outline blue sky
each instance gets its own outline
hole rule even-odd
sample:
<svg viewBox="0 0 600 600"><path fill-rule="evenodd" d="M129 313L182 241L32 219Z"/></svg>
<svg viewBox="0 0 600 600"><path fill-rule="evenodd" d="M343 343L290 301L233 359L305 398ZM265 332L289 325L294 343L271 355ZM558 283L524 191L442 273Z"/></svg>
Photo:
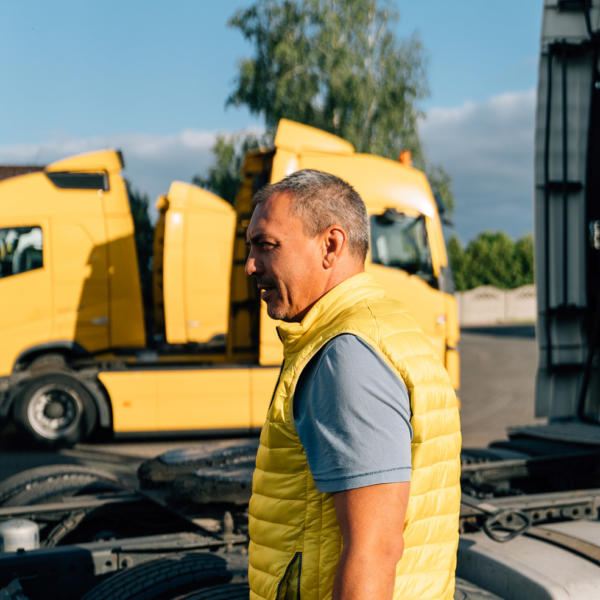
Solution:
<svg viewBox="0 0 600 600"><path fill-rule="evenodd" d="M127 165L126 176L153 200L174 179L189 180L210 163L210 148L216 134L260 127L260 119L239 108L225 108L225 101L233 86L237 61L252 51L239 32L226 26L228 18L249 0L173 0L169 2L151 0L87 2L72 0L1 0L0 5L0 76L3 83L0 99L0 162L4 164L45 163L74 153L110 146L123 148ZM395 1L401 19L395 30L401 38L416 32L424 43L428 60L429 98L420 105L427 116L419 127L429 158L445 167L452 174L456 205L455 228L464 243L484 229L501 229L516 237L532 231L533 124L542 0L461 0L453 3L446 0Z"/></svg>

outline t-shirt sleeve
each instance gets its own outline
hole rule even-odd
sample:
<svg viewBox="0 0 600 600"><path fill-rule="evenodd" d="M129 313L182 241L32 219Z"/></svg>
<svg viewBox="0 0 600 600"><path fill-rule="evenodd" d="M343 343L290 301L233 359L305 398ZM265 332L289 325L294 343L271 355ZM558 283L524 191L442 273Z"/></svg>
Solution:
<svg viewBox="0 0 600 600"><path fill-rule="evenodd" d="M405 383L370 346L354 335L343 334L328 342L305 368L298 383L294 397L294 418L296 429L305 450L312 475L318 490L322 492L335 492L384 483L410 481L412 429L410 423L410 401Z"/></svg>

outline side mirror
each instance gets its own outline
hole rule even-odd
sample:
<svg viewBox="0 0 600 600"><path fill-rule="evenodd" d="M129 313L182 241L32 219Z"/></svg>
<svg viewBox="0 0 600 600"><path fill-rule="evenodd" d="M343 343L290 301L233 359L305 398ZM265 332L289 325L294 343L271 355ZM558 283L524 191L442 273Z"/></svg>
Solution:
<svg viewBox="0 0 600 600"><path fill-rule="evenodd" d="M443 224L449 226L454 226L453 222L447 214L447 208L444 202L440 193L436 191L433 194L436 204L440 218Z"/></svg>

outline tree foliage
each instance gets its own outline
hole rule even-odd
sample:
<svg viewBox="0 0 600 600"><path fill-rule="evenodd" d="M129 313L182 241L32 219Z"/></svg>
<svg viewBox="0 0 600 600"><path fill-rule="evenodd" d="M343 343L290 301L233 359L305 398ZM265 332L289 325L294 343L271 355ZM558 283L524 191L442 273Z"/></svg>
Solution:
<svg viewBox="0 0 600 600"><path fill-rule="evenodd" d="M458 238L454 234L448 241L447 247L448 251L448 256L452 271L454 280L454 286L457 291L462 291L468 289L465 274L465 269L464 265L465 261L465 252Z"/></svg>
<svg viewBox="0 0 600 600"><path fill-rule="evenodd" d="M132 217L134 222L135 242L138 258L139 272L143 297L146 305L151 300L152 263L154 231L148 214L149 200L148 195L135 189L128 180L125 180L126 186Z"/></svg>
<svg viewBox="0 0 600 600"><path fill-rule="evenodd" d="M192 183L206 188L233 204L241 179L241 166L245 155L248 150L258 147L261 143L261 138L252 134L248 134L244 136L238 135L218 135L212 149L214 162L206 175L198 175L193 178Z"/></svg>
<svg viewBox="0 0 600 600"><path fill-rule="evenodd" d="M229 21L229 25L239 30L253 48L253 55L240 61L234 88L227 101L228 105L245 106L254 114L263 116L266 127L265 139L272 139L279 119L287 118L331 132L351 142L358 151L397 159L400 150L410 150L416 166L426 171L433 189L446 205L446 219L450 219L454 206L449 175L439 166L428 164L422 150L417 128L418 119L422 116L417 103L428 95L425 52L417 35L400 40L392 29L399 17L389 0L254 0L248 7L238 10ZM214 162L207 174L195 177L193 181L231 201L237 190L244 146L253 146L238 137L221 136L213 146Z"/></svg>
<svg viewBox="0 0 600 600"><path fill-rule="evenodd" d="M285 117L329 131L351 142L358 151L396 158L400 149L409 149L417 161L423 161L417 129L417 119L421 114L415 104L428 94L423 46L416 36L399 41L390 26L398 19L397 13L386 0L257 0L247 8L238 10L228 23L237 28L254 47L255 56L241 60L234 90L228 100L228 104L247 106L253 114L263 115L268 131L273 132L279 120Z"/></svg>
<svg viewBox="0 0 600 600"><path fill-rule="evenodd" d="M455 235L448 242L449 259L453 271L456 290L462 291L484 285L490 285L503 289L513 289L520 286L533 283L534 279L533 264L533 238L530 234L514 242L504 232L483 232L470 242L465 250Z"/></svg>
<svg viewBox="0 0 600 600"><path fill-rule="evenodd" d="M518 285L523 285L534 282L534 240L533 235L528 235L518 240L515 244L515 259L517 263L517 268L521 278L517 281Z"/></svg>
<svg viewBox="0 0 600 600"><path fill-rule="evenodd" d="M435 196L438 203L438 208L440 215L444 222L450 223L450 218L454 211L454 199L451 187L451 176L439 165L431 165L427 170L427 176Z"/></svg>

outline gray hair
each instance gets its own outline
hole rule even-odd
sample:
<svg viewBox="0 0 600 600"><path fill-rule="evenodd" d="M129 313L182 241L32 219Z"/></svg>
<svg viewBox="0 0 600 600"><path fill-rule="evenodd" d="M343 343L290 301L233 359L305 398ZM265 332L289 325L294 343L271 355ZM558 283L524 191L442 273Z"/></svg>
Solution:
<svg viewBox="0 0 600 600"><path fill-rule="evenodd" d="M311 169L305 169L293 173L277 183L264 185L254 196L253 202L255 206L265 201L275 194L282 193L290 193L293 199L291 207L293 214L301 218L307 235L315 236L334 224L340 225L346 233L350 252L364 260L367 254L369 241L369 222L364 202L351 185L335 175Z"/></svg>

